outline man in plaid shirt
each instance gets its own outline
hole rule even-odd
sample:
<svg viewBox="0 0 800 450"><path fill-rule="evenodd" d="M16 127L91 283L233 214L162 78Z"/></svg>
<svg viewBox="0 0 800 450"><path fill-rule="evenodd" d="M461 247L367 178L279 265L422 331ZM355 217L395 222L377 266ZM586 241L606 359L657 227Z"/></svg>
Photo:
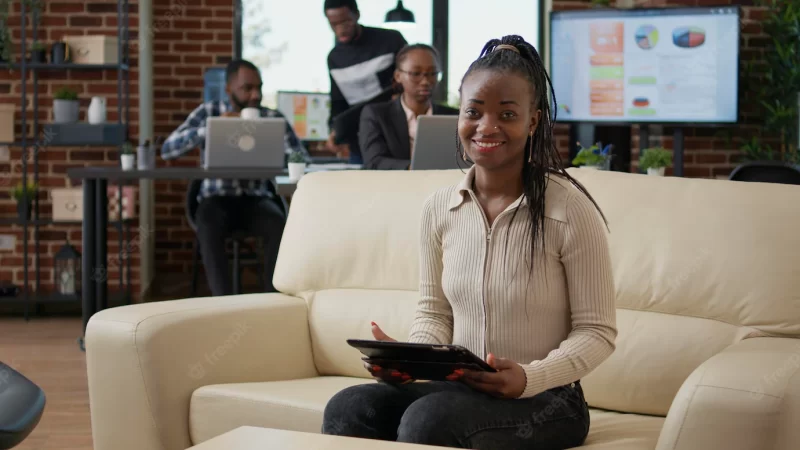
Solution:
<svg viewBox="0 0 800 450"><path fill-rule="evenodd" d="M229 295L233 294L232 277L228 265L228 258L225 248L225 240L235 232L241 231L262 239L264 243L264 273L267 293L275 291L272 279L286 217L282 201L276 194L276 189L272 180L235 180L207 179L202 182L195 219L202 258L211 291L214 296ZM248 61L237 60L230 62L226 70L226 92L230 100L226 102L216 101L205 103L196 108L162 145L161 154L165 160L175 159L196 148L201 148L201 158L205 157L206 119L213 116L239 117L242 108L260 108L262 117L285 117L279 112L261 106L262 96L262 81L257 67ZM286 153L298 151L308 155L288 121L284 140Z"/></svg>

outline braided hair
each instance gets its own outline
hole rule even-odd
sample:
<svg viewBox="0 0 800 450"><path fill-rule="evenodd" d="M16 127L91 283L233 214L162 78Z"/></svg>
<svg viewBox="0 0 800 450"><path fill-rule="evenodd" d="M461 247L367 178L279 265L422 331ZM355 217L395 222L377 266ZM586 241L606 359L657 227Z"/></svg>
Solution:
<svg viewBox="0 0 800 450"><path fill-rule="evenodd" d="M518 35L509 35L499 39L492 39L485 44L478 59L470 65L461 81L462 86L466 78L473 72L487 70L508 74L516 74L524 77L530 82L532 89L534 110L540 110L542 114L541 120L532 136L527 138L525 146L522 173L523 194L528 204L527 208L531 223L531 268L533 263L536 244L540 238L544 251L545 195L549 174L557 174L570 182L594 204L607 224L607 220L595 201L582 184L569 175L564 168L553 138L553 132L557 111L557 105L552 84L543 62L535 48ZM466 159L466 152L457 136L456 157ZM551 111L547 94L552 95L553 107ZM521 202L511 219L513 221L522 204Z"/></svg>

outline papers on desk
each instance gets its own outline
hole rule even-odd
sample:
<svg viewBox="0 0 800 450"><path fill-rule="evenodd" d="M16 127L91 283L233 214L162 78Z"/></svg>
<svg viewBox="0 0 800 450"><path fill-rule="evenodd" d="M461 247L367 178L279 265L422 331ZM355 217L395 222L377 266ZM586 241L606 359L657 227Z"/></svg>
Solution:
<svg viewBox="0 0 800 450"><path fill-rule="evenodd" d="M362 165L358 164L338 163L332 163L330 164L309 164L306 168L306 172L326 171L339 170L358 170L362 169Z"/></svg>

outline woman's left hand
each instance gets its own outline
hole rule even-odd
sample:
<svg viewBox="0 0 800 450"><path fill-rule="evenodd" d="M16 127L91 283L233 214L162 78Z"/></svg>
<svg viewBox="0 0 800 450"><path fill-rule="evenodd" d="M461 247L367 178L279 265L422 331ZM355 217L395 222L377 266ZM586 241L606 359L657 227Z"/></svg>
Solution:
<svg viewBox="0 0 800 450"><path fill-rule="evenodd" d="M462 375L456 378L475 389L502 398L517 398L524 392L527 382L527 378L525 373L521 366L515 362L504 358L496 358L493 354L489 354L487 361L488 364L497 370L497 372L491 372L464 370Z"/></svg>

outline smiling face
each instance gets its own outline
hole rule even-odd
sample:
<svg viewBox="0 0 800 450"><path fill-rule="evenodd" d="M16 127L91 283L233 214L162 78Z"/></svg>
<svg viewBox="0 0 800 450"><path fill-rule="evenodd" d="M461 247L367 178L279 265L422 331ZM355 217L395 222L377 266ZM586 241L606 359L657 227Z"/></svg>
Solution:
<svg viewBox="0 0 800 450"><path fill-rule="evenodd" d="M491 70L478 70L468 75L461 87L461 108L458 124L459 137L468 157L479 167L490 170L505 169L515 166L522 167L525 160L525 143L530 134L536 131L542 111L534 108L534 100L531 83L523 76L512 73L503 73Z"/></svg>

